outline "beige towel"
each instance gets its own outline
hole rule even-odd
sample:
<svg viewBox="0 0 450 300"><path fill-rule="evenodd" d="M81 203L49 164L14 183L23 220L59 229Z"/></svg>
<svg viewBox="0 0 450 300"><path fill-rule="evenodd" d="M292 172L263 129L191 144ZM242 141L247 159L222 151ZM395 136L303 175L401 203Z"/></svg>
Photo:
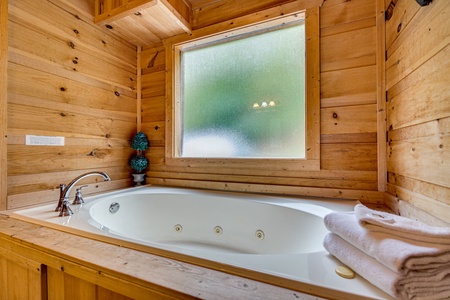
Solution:
<svg viewBox="0 0 450 300"><path fill-rule="evenodd" d="M443 244L450 245L450 227L439 227L433 226L417 221L404 217L384 212L380 212L375 210L370 209L361 204L355 205L355 213L360 225L371 231L385 233L402 237L401 238L437 244Z"/></svg>
<svg viewBox="0 0 450 300"><path fill-rule="evenodd" d="M430 274L446 270L450 270L450 245L436 244L431 244L405 239L382 232L373 232L360 226L353 212L346 213L331 213L325 216L324 222L327 229L336 234L360 250L378 261L391 270L402 275L406 275L412 272L411 276L417 276L413 273L422 273L426 272Z"/></svg>
<svg viewBox="0 0 450 300"><path fill-rule="evenodd" d="M400 299L429 300L448 299L450 296L450 274L446 271L439 273L432 277L428 276L403 276L389 269L370 256L361 251L334 233L329 233L324 240L324 246L327 251L368 281L388 294L395 298Z"/></svg>

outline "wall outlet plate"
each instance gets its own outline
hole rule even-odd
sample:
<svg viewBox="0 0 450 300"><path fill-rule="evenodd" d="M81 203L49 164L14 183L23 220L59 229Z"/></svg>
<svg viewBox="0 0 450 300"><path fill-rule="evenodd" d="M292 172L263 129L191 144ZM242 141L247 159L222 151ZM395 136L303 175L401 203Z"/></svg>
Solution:
<svg viewBox="0 0 450 300"><path fill-rule="evenodd" d="M44 136L30 135L26 135L26 145L50 146L64 146L65 144L65 138L60 136Z"/></svg>

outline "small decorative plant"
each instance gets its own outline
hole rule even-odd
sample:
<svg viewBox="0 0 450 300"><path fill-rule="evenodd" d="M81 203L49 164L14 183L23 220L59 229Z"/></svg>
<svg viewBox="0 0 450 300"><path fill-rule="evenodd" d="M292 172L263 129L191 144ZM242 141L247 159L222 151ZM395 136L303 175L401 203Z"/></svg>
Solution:
<svg viewBox="0 0 450 300"><path fill-rule="evenodd" d="M139 132L133 137L132 141L132 145L131 145L134 150L136 150L136 154L131 158L130 163L131 168L132 168L137 171L138 174L142 174L142 173L148 166L148 159L144 156L143 152L149 147L149 142L146 136L143 132Z"/></svg>
<svg viewBox="0 0 450 300"><path fill-rule="evenodd" d="M132 157L130 161L130 166L139 173L140 173L147 168L148 164L148 160L142 155L136 155Z"/></svg>

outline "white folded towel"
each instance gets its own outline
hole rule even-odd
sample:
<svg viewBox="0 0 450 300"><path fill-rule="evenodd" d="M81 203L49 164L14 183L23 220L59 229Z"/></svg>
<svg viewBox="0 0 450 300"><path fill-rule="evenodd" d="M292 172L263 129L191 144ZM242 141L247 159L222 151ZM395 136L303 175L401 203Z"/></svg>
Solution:
<svg viewBox="0 0 450 300"><path fill-rule="evenodd" d="M404 217L384 212L380 212L375 210L370 209L361 204L355 205L355 213L360 225L371 231L378 232L382 232L402 237L402 238L425 242L450 245L450 227L439 227L433 226L417 221Z"/></svg>
<svg viewBox="0 0 450 300"><path fill-rule="evenodd" d="M431 276L436 272L446 270L450 270L450 245L422 243L416 240L409 240L399 236L395 236L391 235L387 232L374 232L360 226L353 211L346 213L331 213L325 216L324 223L328 230L336 234L360 250L378 261L391 270L402 275L406 275L412 271L411 277L416 273L422 273L427 272Z"/></svg>
<svg viewBox="0 0 450 300"><path fill-rule="evenodd" d="M430 300L445 299L450 298L450 275L448 270L440 272L433 277L425 276L403 276L389 269L370 256L361 251L334 233L328 233L324 240L324 246L327 251L364 278L388 294L398 299Z"/></svg>

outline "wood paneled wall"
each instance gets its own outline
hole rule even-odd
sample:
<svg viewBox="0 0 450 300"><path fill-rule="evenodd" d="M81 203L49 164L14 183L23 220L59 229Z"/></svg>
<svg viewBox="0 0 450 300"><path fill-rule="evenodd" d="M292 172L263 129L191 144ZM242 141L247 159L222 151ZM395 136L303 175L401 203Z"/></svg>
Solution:
<svg viewBox="0 0 450 300"><path fill-rule="evenodd" d="M39 0L9 0L8 29L9 45L7 72L8 78L7 101L7 208L15 208L48 201L57 201L59 194L59 184L68 182L75 177L89 171L98 170L107 172L113 180L105 183L98 177L90 177L79 184L90 184L85 194L123 187L131 185L128 160L131 155L130 140L136 130L136 91L137 57L136 47L114 36L105 28L93 24L93 1ZM25 146L25 135L65 136L65 146Z"/></svg>
<svg viewBox="0 0 450 300"><path fill-rule="evenodd" d="M0 1L0 123L0 195L0 210L6 209L7 185L7 127L6 123L7 117L7 84L8 86L7 77L7 66L8 44L8 5L7 1Z"/></svg>
<svg viewBox="0 0 450 300"><path fill-rule="evenodd" d="M221 170L212 173L200 168L186 168L167 166L164 161L165 148L165 101L171 101L166 98L165 85L165 55L163 47L144 47L142 54L142 130L148 134L152 146L148 154L150 161L149 182L159 184L245 191L360 199L369 202L382 200L378 191L377 164L377 83L376 52L376 2L372 0L347 1L343 0L327 0L320 9L321 101L321 170L300 172L263 170L256 174L251 174L243 168L235 170L232 176L221 174ZM197 28L249 13L259 9L276 6L291 1L246 1L244 6L236 1L224 0L204 7L195 6L193 24Z"/></svg>
<svg viewBox="0 0 450 300"><path fill-rule="evenodd" d="M388 178L387 191L393 197L388 197L388 204L396 210L399 200L403 200L445 221L450 222L450 57L450 7L447 0L434 0L429 6L421 7L413 0L399 0L394 9L392 17L386 24L386 67L388 150Z"/></svg>

